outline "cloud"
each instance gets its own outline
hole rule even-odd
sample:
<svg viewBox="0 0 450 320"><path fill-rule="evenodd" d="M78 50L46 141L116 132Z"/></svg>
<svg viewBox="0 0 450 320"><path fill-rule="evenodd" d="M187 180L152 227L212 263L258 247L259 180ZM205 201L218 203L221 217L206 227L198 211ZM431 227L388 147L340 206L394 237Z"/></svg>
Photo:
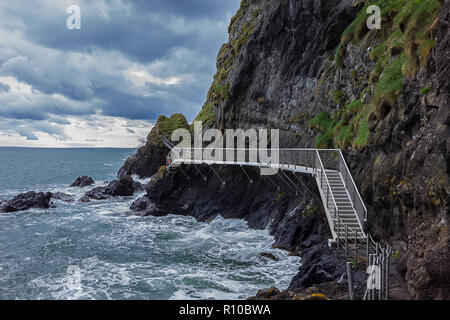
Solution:
<svg viewBox="0 0 450 320"><path fill-rule="evenodd" d="M113 147L136 148L140 143L141 137L146 137L153 126L151 122L139 120L140 121L131 121L123 118L95 115L93 116L75 116L67 118L67 123L63 124L59 124L48 120L30 120L26 119L14 120L0 117L0 140L3 146L29 146L29 142L38 147ZM128 127L124 126L128 123Z"/></svg>
<svg viewBox="0 0 450 320"><path fill-rule="evenodd" d="M34 123L51 123L53 128L61 128L43 134L70 142L74 133L63 130L75 118L88 122L99 117L106 122L98 126L113 125L116 119L151 122L161 114L184 113L191 121L200 110L215 71L215 60L219 47L226 39L229 20L239 6L239 0L137 0L132 2L119 0L74 1L80 5L82 17L82 30L67 30L65 23L67 18L66 9L73 1L46 0L30 6L27 0L0 1L0 118L19 121L24 128L18 136L33 138L31 128ZM36 133L35 137L40 141L51 138ZM1 146L8 135L1 135L0 141Z"/></svg>
<svg viewBox="0 0 450 320"><path fill-rule="evenodd" d="M0 82L0 93L6 93L10 91L10 86L6 84Z"/></svg>

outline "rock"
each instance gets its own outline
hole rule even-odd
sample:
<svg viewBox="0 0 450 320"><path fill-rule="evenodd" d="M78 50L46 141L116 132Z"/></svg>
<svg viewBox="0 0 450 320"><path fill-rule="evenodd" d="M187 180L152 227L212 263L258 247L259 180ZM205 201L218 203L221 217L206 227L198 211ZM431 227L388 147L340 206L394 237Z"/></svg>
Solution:
<svg viewBox="0 0 450 320"><path fill-rule="evenodd" d="M87 192L86 192L85 196L80 199L80 201L87 202L88 199L103 200L113 197L120 196L133 196L134 193L139 190L142 189L142 185L138 182L134 182L131 176L122 176L120 179L112 181L105 187L97 187Z"/></svg>
<svg viewBox="0 0 450 320"><path fill-rule="evenodd" d="M136 189L136 185L131 176L124 176L117 180L116 180L110 183L106 188L106 193L110 194L114 196L132 196L134 193Z"/></svg>
<svg viewBox="0 0 450 320"><path fill-rule="evenodd" d="M104 200L109 198L113 196L107 192L107 187L97 187L85 193L85 197L86 197L97 200ZM85 198L83 197L83 199L87 199Z"/></svg>
<svg viewBox="0 0 450 320"><path fill-rule="evenodd" d="M27 210L31 208L39 208L46 209L50 207L50 202L52 195L51 193L45 193L45 194L41 192L37 193L33 191L29 192L20 194L8 201L3 202L0 206L0 212L14 212Z"/></svg>
<svg viewBox="0 0 450 320"><path fill-rule="evenodd" d="M158 119L156 124L152 129L147 138L145 145L139 148L136 154L130 156L119 170L118 177L120 178L124 176L135 174L142 178L150 177L154 175L162 165L166 165L166 157L169 151L169 149L164 145L159 137L160 134L169 139L173 131L180 128L189 129L189 125L184 115L177 113L169 117L161 116Z"/></svg>
<svg viewBox="0 0 450 320"><path fill-rule="evenodd" d="M169 214L171 210L165 210L160 207L151 201L147 196L143 196L135 201L133 203L130 207L130 211L131 209L136 215L143 216L165 216Z"/></svg>
<svg viewBox="0 0 450 320"><path fill-rule="evenodd" d="M72 187L78 187L82 188L88 186L89 186L95 183L95 182L91 177L85 176L81 176L83 177L79 177L69 186Z"/></svg>
<svg viewBox="0 0 450 320"><path fill-rule="evenodd" d="M264 261L269 260L276 261L280 261L278 260L280 259L271 253L265 252L258 254L258 259Z"/></svg>
<svg viewBox="0 0 450 320"><path fill-rule="evenodd" d="M143 196L134 201L130 207L131 211L142 212L144 211L150 206L151 202L149 198L145 196Z"/></svg>

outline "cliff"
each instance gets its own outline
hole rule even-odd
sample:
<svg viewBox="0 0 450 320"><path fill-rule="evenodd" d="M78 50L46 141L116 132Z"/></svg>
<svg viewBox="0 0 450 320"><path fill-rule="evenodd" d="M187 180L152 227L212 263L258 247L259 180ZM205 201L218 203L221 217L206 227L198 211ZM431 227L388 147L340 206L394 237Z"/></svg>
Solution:
<svg viewBox="0 0 450 320"><path fill-rule="evenodd" d="M281 147L334 147L342 149L369 211L369 231L381 242L393 244L396 249L395 256L399 276L407 283L410 296L417 299L450 298L449 178L449 69L450 63L449 0L414 1L410 0L375 1L328 0L278 1L244 0L229 27L229 41L221 47L217 60L217 71L202 110L197 117L206 127L227 128L279 128ZM299 253L308 263L301 266L298 275L292 281L290 290L301 290L314 284L333 282L343 273L343 259L326 247L329 231L313 180L308 177L300 177L310 191L298 195L280 180L275 181L282 189L277 189L265 178L250 170L253 184L239 168L216 168L227 184L222 185L210 168L200 168L209 179L203 181L195 169L187 167L185 171L189 179L181 172L161 168L156 178L147 187L147 196L140 207L142 214L187 213L205 222L219 214L225 217L246 219L251 227L266 228L275 236L275 245ZM163 164L166 150L150 138L134 157L128 160L121 172L150 176ZM381 6L382 21L380 30L369 30L366 26L366 8L370 3Z"/></svg>

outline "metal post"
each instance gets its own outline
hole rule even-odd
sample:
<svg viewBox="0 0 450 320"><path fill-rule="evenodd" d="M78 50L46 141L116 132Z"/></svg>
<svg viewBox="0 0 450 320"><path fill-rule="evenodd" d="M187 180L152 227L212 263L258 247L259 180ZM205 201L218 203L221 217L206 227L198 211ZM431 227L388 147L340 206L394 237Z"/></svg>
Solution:
<svg viewBox="0 0 450 320"><path fill-rule="evenodd" d="M369 262L369 235L367 232L366 237L366 271L368 267L370 265Z"/></svg>
<svg viewBox="0 0 450 320"><path fill-rule="evenodd" d="M340 220L338 216L337 223L337 249L339 248L340 236Z"/></svg>
<svg viewBox="0 0 450 320"><path fill-rule="evenodd" d="M355 240L354 255L355 266L357 266L357 241L358 241L357 236L357 232L355 229Z"/></svg>
<svg viewBox="0 0 450 320"><path fill-rule="evenodd" d="M369 270L371 273L372 271L370 268L371 268L372 264L373 255L371 254L369 254L369 267L368 271ZM369 289L368 287L368 298L369 296L368 300L373 300L372 295L372 289ZM369 278L371 275L372 274L369 274Z"/></svg>
<svg viewBox="0 0 450 320"><path fill-rule="evenodd" d="M386 254L386 294L385 299L388 300L389 298L389 255L390 251L389 249L389 245L387 245L386 250L387 251Z"/></svg>
<svg viewBox="0 0 450 320"><path fill-rule="evenodd" d="M345 235L345 246L346 256L348 256L348 225L346 225L345 228L346 228Z"/></svg>
<svg viewBox="0 0 450 320"><path fill-rule="evenodd" d="M347 272L348 283L349 297L350 300L354 300L354 289L353 278L351 262L346 262Z"/></svg>
<svg viewBox="0 0 450 320"><path fill-rule="evenodd" d="M383 295L384 283L384 249L381 248L380 259L380 265L379 263L380 269L380 284L379 295L378 299L381 300L382 300Z"/></svg>

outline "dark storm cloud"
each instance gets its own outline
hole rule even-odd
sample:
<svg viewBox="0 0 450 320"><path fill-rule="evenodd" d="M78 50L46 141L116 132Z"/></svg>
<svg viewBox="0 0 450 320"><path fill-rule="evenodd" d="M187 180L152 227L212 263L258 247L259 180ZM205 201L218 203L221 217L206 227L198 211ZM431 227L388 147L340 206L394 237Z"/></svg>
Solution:
<svg viewBox="0 0 450 320"><path fill-rule="evenodd" d="M96 114L134 119L153 120L161 114L184 112L191 120L200 109L215 70L215 60L220 44L226 40L226 31L230 17L239 6L239 0L150 0L124 1L118 0L74 1L49 0L32 3L27 0L0 2L0 118L42 121L52 120L57 125L66 123L65 116L88 116ZM67 5L78 2L81 9L81 30L70 30L66 29ZM19 133L29 139L38 138L24 126ZM63 136L62 131L53 134ZM41 131L46 128L34 128Z"/></svg>

